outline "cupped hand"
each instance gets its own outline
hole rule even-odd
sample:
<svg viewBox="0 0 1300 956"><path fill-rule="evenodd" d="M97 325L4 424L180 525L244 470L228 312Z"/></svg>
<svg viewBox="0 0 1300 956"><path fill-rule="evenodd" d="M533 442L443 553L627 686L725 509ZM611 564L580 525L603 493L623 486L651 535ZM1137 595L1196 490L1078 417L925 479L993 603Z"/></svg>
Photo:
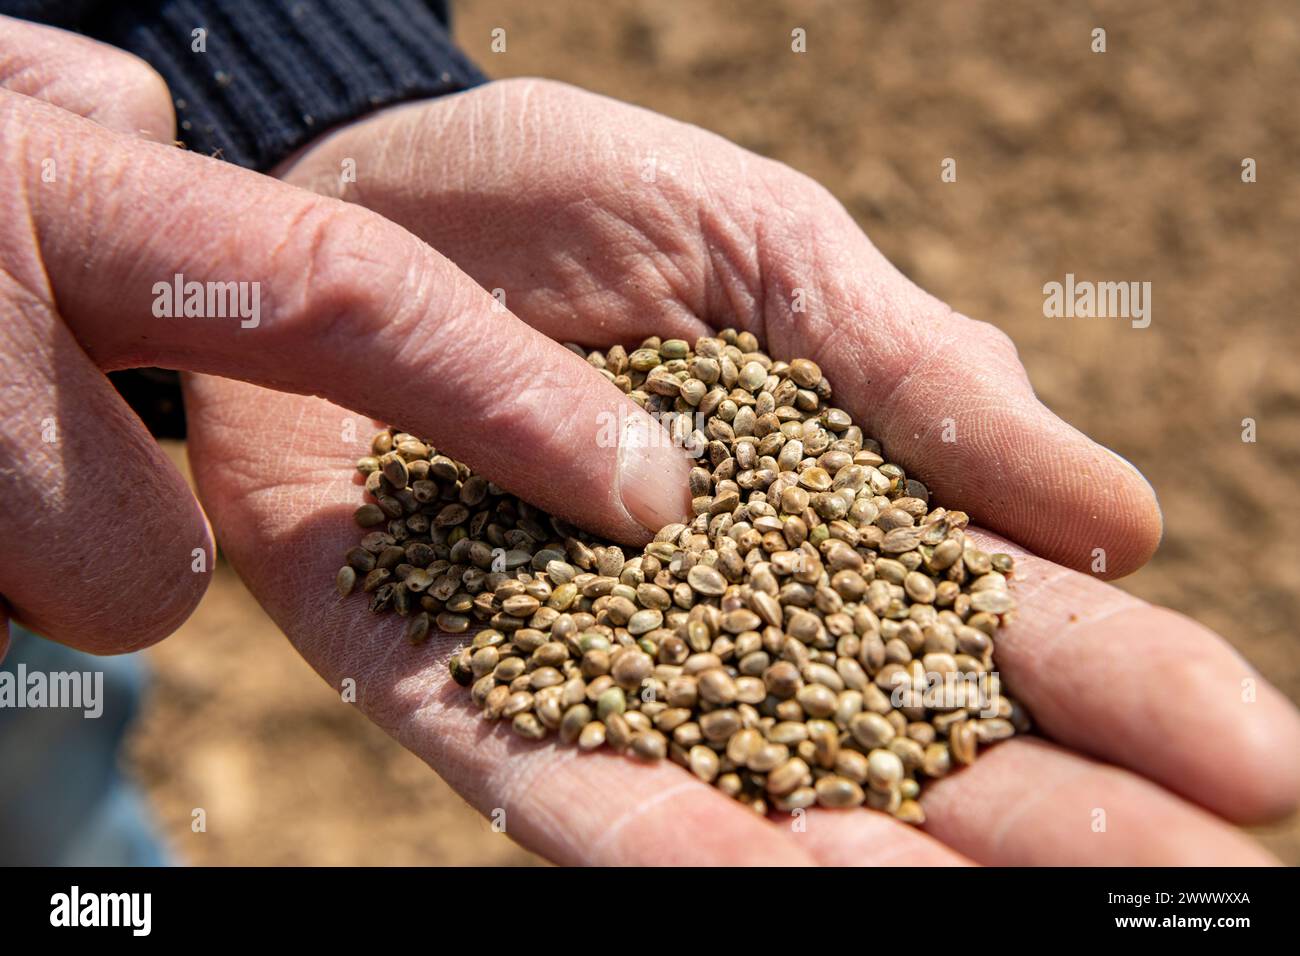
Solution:
<svg viewBox="0 0 1300 956"><path fill-rule="evenodd" d="M698 128L554 82L512 79L440 100L394 108L332 134L287 166L286 180L372 208L429 242L488 290L498 290L517 316L553 338L596 347L657 335L687 338L727 325L752 330L775 358L816 360L836 389L835 399L901 464L927 483L941 501L959 506L984 525L1062 565L1116 578L1148 561L1162 533L1154 492L1135 469L1055 416L1036 399L1010 340L993 326L961 316L907 280L878 252L838 202L821 186L782 164L759 157Z"/></svg>
<svg viewBox="0 0 1300 956"><path fill-rule="evenodd" d="M1047 739L1017 738L992 748L973 766L926 789L924 831L867 811L810 811L805 819L761 819L673 764L637 765L623 757L525 741L480 717L445 668L459 637L437 636L419 648L404 642L400 620L374 618L359 599L338 601L325 590L356 532L347 519L361 495L345 474L352 447L337 438L340 407L197 376L187 383L195 474L234 565L305 657L334 687L357 686L359 709L426 761L484 813L503 810L509 834L552 859L572 863L1261 863L1271 859L1229 824L1273 819L1292 810L1300 790L1300 728L1293 707L1214 634L1173 612L1152 607L1095 579L997 540L1017 557L1018 621L1000 633L997 667ZM836 402L856 413L896 457L899 447L942 502L964 507L1039 551L1082 566L1084 546L1108 548L1113 572L1145 560L1160 530L1153 499L1141 478L1038 406L1004 339L948 311L898 277L823 193L803 179L689 127L550 84L512 82L429 105L402 108L333 135L298 160L287 178L364 203L432 241L488 289L503 289L513 312L551 336L594 344L658 334L688 337L733 322L758 331L780 357L813 356L838 387ZM640 179L647 153L677 168L668 182ZM955 420L959 441L942 441L940 413ZM809 311L792 311L788 294L804 288Z"/></svg>
<svg viewBox="0 0 1300 956"><path fill-rule="evenodd" d="M1295 724L1288 706L1206 631L1074 574L1022 555L1020 595L1029 609L1001 641L1000 665L1049 737L1115 764L1109 767L1051 743L1013 740L926 794L929 836L874 813L812 811L801 830L757 818L671 765L637 768L621 758L527 745L477 719L445 675L450 639L416 650L400 641L396 621L376 622L359 606L320 598L353 532L345 518L357 502L339 464L355 452L342 425L356 416L326 402L216 378L189 383L199 478L238 567L310 661L330 680L359 679L362 709L433 764L485 811L504 805L509 833L558 860L613 862L1255 862L1265 859L1234 831L1126 766L1235 820L1262 820L1288 809L1296 791ZM149 363L212 371L296 392L318 392L359 410L431 433L446 432L471 462L483 437L465 432L484 396L463 366L498 385L496 355L533 357L533 382L596 381L585 367L516 326L445 262L384 221L274 186L247 173L120 136L20 95L0 94L6 166L17 171L0 197L5 212L0 309L5 348L4 467L11 476L3 512L0 590L18 617L58 639L97 651L128 649L166 634L203 590L191 551L211 545L202 517L175 474L101 376L104 369ZM490 451L479 462L534 499L546 499L544 461L564 461L574 438L610 404L576 386L565 397L534 390L552 414L527 420L570 423L550 440L506 416L485 423ZM6 73L6 85L88 115L110 129L166 139L171 120L152 75L130 66L131 88L153 89L138 103L104 109L93 88L36 78L30 62ZM178 273L197 281L257 281L268 291L261 331L212 319L153 321L154 284ZM586 445L588 508L609 533L636 538L644 521L599 489L619 463ZM632 334L631 328L600 326L568 327L561 334L589 342ZM684 328L691 316L650 313L648 325ZM453 330L446 350L431 342L432 326ZM467 348L463 339L477 328L491 350ZM74 56L83 66L101 54L86 43ZM609 288L589 287L591 303L608 302ZM571 288L551 294L560 316ZM1249 704L1239 684L1260 685Z"/></svg>
<svg viewBox="0 0 1300 956"><path fill-rule="evenodd" d="M628 864L945 863L1034 864L1255 864L1272 860L1230 824L1270 820L1291 811L1300 790L1300 728L1291 705L1217 636L1181 615L1146 604L1105 583L1031 555L997 538L987 544L1016 556L1017 619L999 632L996 663L1005 687L1033 713L1041 737L1014 738L985 750L975 764L925 788L921 800L928 818L922 831L870 810L809 810L803 819L775 812L766 820L671 762L645 765L603 750L588 754L554 740L533 743L517 737L506 722L489 723L448 674L448 660L464 636L435 635L418 647L407 642L401 617L372 615L363 597L336 598L331 585L343 555L359 538L351 514L363 497L349 464L354 446L340 439L339 422L352 417L363 434L368 423L322 400L279 393L205 376L187 378L190 452L200 494L221 534L223 548L260 603L331 686L355 693L355 706L427 763L482 812L504 822L507 833L525 846L561 863Z"/></svg>

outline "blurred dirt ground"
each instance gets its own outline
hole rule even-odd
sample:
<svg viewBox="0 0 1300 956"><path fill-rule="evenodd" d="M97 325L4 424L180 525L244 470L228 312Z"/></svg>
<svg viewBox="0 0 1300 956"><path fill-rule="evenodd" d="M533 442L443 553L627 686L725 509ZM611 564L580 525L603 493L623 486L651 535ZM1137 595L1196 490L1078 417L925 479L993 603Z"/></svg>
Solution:
<svg viewBox="0 0 1300 956"><path fill-rule="evenodd" d="M1289 2L1189 2L1140 8L1120 2L828 2L609 0L459 2L456 32L464 48L493 76L538 75L561 79L701 125L813 175L841 199L884 252L918 283L970 315L995 322L1014 337L1039 393L1060 415L1139 465L1160 492L1167 533L1156 561L1121 586L1185 612L1219 631L1293 699L1299 699L1300 513L1295 507L1300 449L1300 377L1296 371L1300 195L1293 169L1300 142L1294 96L1300 85L1300 12ZM146 783L172 847L185 861L219 864L498 864L536 861L486 824L417 760L346 707L296 656L224 565L200 609L179 633L149 653L157 685L133 746L133 768ZM1047 320L1041 286L1069 272L1083 278L1153 282L1151 328L1136 331L1123 322ZM1263 839L1289 862L1300 863L1300 828L1294 823L1266 831ZM190 833L193 807L208 810L208 833ZM1089 52L1091 29L1107 29L1107 53ZM507 53L488 51L494 27L507 29ZM1239 180L1243 157L1258 161L1258 183ZM944 157L957 159L957 183L939 182ZM808 53L789 50L794 27L807 30ZM1258 423L1258 443L1240 440L1245 417Z"/></svg>

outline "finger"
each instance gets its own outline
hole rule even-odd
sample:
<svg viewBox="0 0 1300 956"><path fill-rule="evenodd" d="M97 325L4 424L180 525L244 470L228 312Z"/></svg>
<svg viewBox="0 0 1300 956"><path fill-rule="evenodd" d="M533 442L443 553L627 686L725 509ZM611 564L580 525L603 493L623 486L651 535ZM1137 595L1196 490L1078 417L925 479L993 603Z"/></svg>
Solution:
<svg viewBox="0 0 1300 956"><path fill-rule="evenodd" d="M771 295L764 319L777 355L810 355L837 389L833 401L848 410L867 432L881 441L889 457L925 481L936 500L967 511L980 523L1069 568L1089 569L1096 549L1103 548L1109 558L1103 577L1121 577L1146 563L1158 545L1164 528L1153 489L1135 468L1052 413L1036 397L1011 341L995 327L961 316L915 286L881 256L842 209L828 199L818 205L827 211L810 238L805 217L775 216L767 221L768 244L777 249L817 248L816 260L775 256L763 274ZM816 282L812 305L797 313L790 310L792 291Z"/></svg>
<svg viewBox="0 0 1300 956"><path fill-rule="evenodd" d="M184 482L58 320L48 304L19 307L7 300L0 308L12 344L27 338L36 326L36 336L8 353L23 366L5 400L5 457L16 480L7 489L9 505L0 516L4 568L0 583L24 623L49 637L86 650L103 653L136 649L166 636L188 616L206 588L212 551L209 530ZM104 44L57 29L0 16L0 89L38 99L122 133L167 142L173 137L174 119L169 95L162 78L140 59ZM42 280L29 277L18 298L44 300ZM58 165L41 162L42 177L59 174ZM140 602L140 593L155 595L150 602Z"/></svg>
<svg viewBox="0 0 1300 956"><path fill-rule="evenodd" d="M270 392L243 384L199 376L186 381L186 402L191 424L190 450L202 497L208 502L229 558L259 600L311 664L335 688L354 680L360 710L422 758L485 815L501 820L512 838L560 863L633 864L802 864L812 860L789 836L674 765L637 765L624 758L520 740L508 727L483 720L461 688L451 683L446 662L460 639L443 635L415 648L404 640L401 621L370 615L363 600L322 600L345 550L355 544L356 532L348 517L356 505L356 490L346 479L347 450L338 448L338 420L346 413L322 401Z"/></svg>
<svg viewBox="0 0 1300 956"><path fill-rule="evenodd" d="M170 95L162 77L140 58L109 45L59 29L0 15L0 88L42 100L96 122L112 130L161 142L173 140L175 120Z"/></svg>
<svg viewBox="0 0 1300 956"><path fill-rule="evenodd" d="M0 470L7 478L0 502L0 590L14 618L46 637L97 654L140 648L169 634L190 614L208 585L213 555L208 528L187 485L104 376L85 355L42 296L38 264L10 259L0 271L0 408Z"/></svg>
<svg viewBox="0 0 1300 956"><path fill-rule="evenodd" d="M402 628L393 621L379 627L368 621L374 639L346 653L338 673L353 673L367 651L383 663L365 671L364 692L357 702L368 716L423 759L484 815L500 820L515 840L560 864L629 865L806 865L814 861L798 844L760 817L670 762L639 764L610 753L584 754L575 747L522 741L503 723L491 724L481 718L462 689L451 682L446 665L460 639L449 635L434 639L438 649L414 648L402 640ZM297 645L310 661L338 638L339 627L356 609L324 623L313 643Z"/></svg>
<svg viewBox="0 0 1300 956"><path fill-rule="evenodd" d="M926 831L947 845L985 865L1231 866L1276 864L1274 859L1240 832L1134 774L1072 754L1049 743L1031 738L1014 738L984 752L973 765L927 787L921 800L927 815Z"/></svg>
<svg viewBox="0 0 1300 956"><path fill-rule="evenodd" d="M1300 719L1293 705L1212 631L1174 612L1148 604L1113 587L1028 554L1006 542L985 535L984 546L1011 553L1017 558L1012 587L1020 609L1012 622L998 632L995 661L1012 695L1024 703L1041 730L1059 743L1131 769L1234 821L1256 824L1291 814L1300 799Z"/></svg>
<svg viewBox="0 0 1300 956"><path fill-rule="evenodd" d="M399 424L540 507L621 541L638 541L688 513L688 462L655 421L577 356L520 322L446 260L405 231L370 212L312 195L244 170L172 149L127 141L64 113L10 98L4 102L10 123L19 129L19 169L31 169L42 155L61 155L75 173L51 183L31 181L16 199L26 202L60 311L87 352L104 368L149 364L216 373L295 392L324 395L361 413ZM208 317L202 285L198 300L172 294L179 274L185 283L226 283L241 296L239 318ZM175 308L197 307L187 318L166 318Z"/></svg>
<svg viewBox="0 0 1300 956"><path fill-rule="evenodd" d="M810 851L819 864L830 866L971 866L971 861L925 832L884 813L857 809L836 811L812 808L802 822L802 829L794 830L800 846ZM801 823L773 812L773 818L777 825L792 829Z"/></svg>
<svg viewBox="0 0 1300 956"><path fill-rule="evenodd" d="M1085 570L1099 546L1110 555L1106 577L1127 575L1151 558L1163 529L1153 489L1132 466L1059 419L1037 400L1010 341L992 326L964 318L918 288L885 259L828 191L778 163L768 162L701 130L554 83L515 79L437 103L398 108L326 138L288 178L361 202L415 231L487 286L509 288L523 318L544 330L571 323L575 303L593 309L614 338L653 333L691 337L713 327L740 325L756 333L776 358L814 358L837 389L834 400L883 443L888 456L926 482L939 500L1066 566ZM531 154L563 161L536 161L525 186L502 170L498 159L524 142ZM373 157L355 183L340 180L337 163L360 154ZM516 240L504 248L488 224L510 221ZM448 142L473 143L474 149L447 150Z"/></svg>

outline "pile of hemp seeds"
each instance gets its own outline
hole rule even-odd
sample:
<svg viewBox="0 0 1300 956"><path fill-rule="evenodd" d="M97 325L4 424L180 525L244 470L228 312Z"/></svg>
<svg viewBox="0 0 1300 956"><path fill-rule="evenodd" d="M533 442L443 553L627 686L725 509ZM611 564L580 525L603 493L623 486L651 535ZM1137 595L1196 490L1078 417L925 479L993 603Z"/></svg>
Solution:
<svg viewBox="0 0 1300 956"><path fill-rule="evenodd" d="M633 556L525 503L413 435L392 428L375 436L371 454L356 464L371 500L354 513L365 533L336 576L343 598L360 586L375 613L393 611L407 619L408 640L422 644L432 631L474 634L451 658L449 670L489 721L505 720L523 738L541 740L552 734L589 752L604 747L645 760L669 759L757 811L866 806L921 824L920 785L974 761L978 747L1030 729L1025 709L1003 693L993 667L994 635L1013 610L1011 556L981 551L965 533L967 514L930 506L927 488L884 459L881 447L830 402L832 387L812 360L772 360L750 332L726 331L694 342L652 337L634 351L572 349L664 425L674 441L698 456L690 475L693 519L664 527Z"/></svg>

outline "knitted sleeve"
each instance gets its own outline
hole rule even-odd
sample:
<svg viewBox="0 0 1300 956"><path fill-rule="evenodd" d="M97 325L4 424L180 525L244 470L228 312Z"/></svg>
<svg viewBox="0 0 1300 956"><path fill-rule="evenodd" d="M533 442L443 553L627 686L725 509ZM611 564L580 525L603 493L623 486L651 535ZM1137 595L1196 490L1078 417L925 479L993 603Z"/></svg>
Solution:
<svg viewBox="0 0 1300 956"><path fill-rule="evenodd" d="M397 102L457 92L486 81L484 76L450 40L447 5L439 0L112 0L0 0L0 12L75 31L134 53L154 67L167 81L176 107L179 139L190 149L264 171L328 129Z"/></svg>

